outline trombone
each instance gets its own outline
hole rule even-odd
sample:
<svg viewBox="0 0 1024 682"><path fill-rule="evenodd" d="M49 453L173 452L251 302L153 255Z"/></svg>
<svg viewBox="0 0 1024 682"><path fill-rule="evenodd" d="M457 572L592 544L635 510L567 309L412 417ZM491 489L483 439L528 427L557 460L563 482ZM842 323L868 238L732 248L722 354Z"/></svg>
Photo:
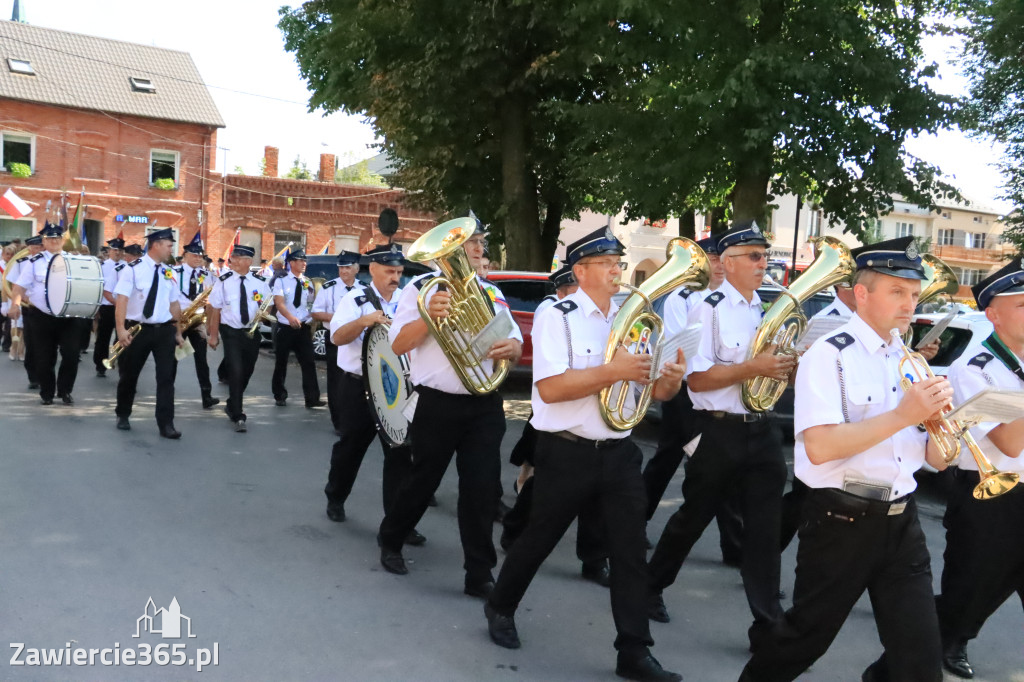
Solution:
<svg viewBox="0 0 1024 682"><path fill-rule="evenodd" d="M998 471L980 448L969 431L970 423L945 418L952 410L952 405L948 404L940 410L940 419L924 422L924 426L948 465L958 458L961 451L961 438L967 446L977 464L981 481L973 490L973 497L978 500L992 499L1008 492L1019 482L1019 474L1015 473ZM903 355L899 362L900 380L901 388L906 392L915 382L936 376L920 353L914 352L903 341L899 328L893 328L890 333L894 341L900 344Z"/></svg>

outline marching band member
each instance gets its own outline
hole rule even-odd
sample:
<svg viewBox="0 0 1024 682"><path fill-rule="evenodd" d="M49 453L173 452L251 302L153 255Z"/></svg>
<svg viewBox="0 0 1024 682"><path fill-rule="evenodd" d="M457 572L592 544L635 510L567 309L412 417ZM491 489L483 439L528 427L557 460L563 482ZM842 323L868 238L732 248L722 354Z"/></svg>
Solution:
<svg viewBox="0 0 1024 682"><path fill-rule="evenodd" d="M366 254L372 280L370 287L360 287L343 297L330 324L332 342L338 344L337 364L341 376L339 390L340 437L333 447L329 474L325 492L328 499L327 516L333 521L340 522L346 519L344 504L350 494L365 453L377 434L376 424L364 391L362 355L363 341L366 331L376 325L390 322L395 316L401 291L399 287L404 265L401 249L397 244L377 246ZM399 485L411 468L411 454L409 446L391 447L386 440L380 439L384 455L383 472L383 505L386 514L394 505ZM414 529L405 540L405 544L422 545L426 539Z"/></svg>
<svg viewBox="0 0 1024 682"><path fill-rule="evenodd" d="M310 325L309 301L314 294L313 283L303 274L306 267L306 255L303 250L299 249L289 253L287 260L289 272L274 283L273 292L278 325L275 343L275 367L272 378L272 389L276 406L285 406L288 395L285 383L289 355L294 351L302 374L302 386L306 408L322 407L326 404L320 397Z"/></svg>
<svg viewBox="0 0 1024 682"><path fill-rule="evenodd" d="M96 336L93 357L97 377L106 377L106 369L102 362L108 359L109 355L110 340L114 330L115 324L114 314L116 301L115 289L119 279L118 266L121 265L122 255L125 244L123 238L117 237L107 241L107 259L102 262L103 288L103 298L99 309Z"/></svg>
<svg viewBox="0 0 1024 682"><path fill-rule="evenodd" d="M195 236L184 248L183 263L174 269L178 280L179 298L180 305L183 311L204 291L212 288L214 277L204 266L204 249L198 229ZM207 410L220 403L220 399L212 397L212 387L207 356L207 342L201 324L183 333L184 338L188 340L192 347L196 374L201 392L202 407Z"/></svg>
<svg viewBox="0 0 1024 682"><path fill-rule="evenodd" d="M13 285L17 283L21 270L30 259L43 251L42 235L34 235L26 238L25 245L29 250L29 254L20 258L16 261L7 265L9 271L7 279L12 285L12 298L7 301L8 307L7 314L12 328L20 328L23 348L24 367L28 378L28 390L35 390L39 388L39 380L35 368L35 350L32 340L31 324L26 324L27 319L33 315L24 315L22 310L18 315L11 315L11 303L13 299Z"/></svg>
<svg viewBox="0 0 1024 682"><path fill-rule="evenodd" d="M271 294L263 277L249 271L255 251L251 246L234 245L230 261L230 269L218 277L208 301L207 326L209 347L217 349L222 334L224 341L224 360L221 364L225 369L229 392L225 411L233 424L236 432L246 432L246 415L243 410L243 395L252 375L259 356L260 336L258 330L250 337L247 332L255 322L262 304Z"/></svg>
<svg viewBox="0 0 1024 682"><path fill-rule="evenodd" d="M611 603L616 628L617 674L630 679L647 681L680 680L681 676L664 670L649 652L652 641L645 609L646 580L644 537L645 496L641 471L642 454L627 432L611 430L601 418L598 393L619 381L647 383L651 370L651 358L619 349L609 364L604 362L604 352L618 307L612 302L622 271L623 246L608 229L600 229L569 245L567 255L580 289L540 314L532 328L535 342L531 422L537 431L535 489L530 522L507 556L497 582L484 608L490 636L499 647L518 648L520 643L513 616L535 574L577 515L588 506L595 506L603 512L611 556ZM667 363L653 390L655 399L668 399L680 388L685 366L681 351L675 363Z"/></svg>
<svg viewBox="0 0 1024 682"><path fill-rule="evenodd" d="M481 396L473 395L465 388L417 309L420 288L435 272L418 277L403 289L389 335L393 351L399 355L408 353L417 402L409 430L413 451L413 468L400 485L394 504L380 524L381 565L390 572L405 575L408 571L400 549L420 521L454 454L459 477L458 523L464 554L464 594L484 598L493 587L492 570L498 561L491 534L500 494L500 445L506 428L502 397L497 391ZM508 337L494 343L486 356L490 359L506 359L514 366L521 353L522 336L515 324ZM429 315L434 321L448 317L451 307L451 293L435 289L426 293ZM479 223L476 232L462 245L471 267L478 267L485 245L486 235ZM480 285L496 309L507 306L503 295L495 286ZM490 362L483 362L484 370L490 372Z"/></svg>
<svg viewBox="0 0 1024 682"><path fill-rule="evenodd" d="M40 396L42 405L52 405L55 394L67 405L73 404L72 392L77 375L81 340L81 319L58 317L50 313L46 300L46 280L50 262L55 255L63 252L64 232L62 227L47 223L41 232L44 250L21 265L13 291L10 314L15 321L23 314L20 304L23 296L27 294L34 307L27 310L26 325L34 373L39 382ZM55 372L58 350L60 354L60 368Z"/></svg>
<svg viewBox="0 0 1024 682"><path fill-rule="evenodd" d="M513 448L510 458L511 463L520 466L520 474L516 484L517 496L515 504L502 518L503 530L500 541L502 548L508 551L526 528L532 507L533 491L534 452L536 448L537 432L528 420L523 429L522 435ZM595 504L581 511L577 526L576 553L582 565L581 573L584 578L605 587L610 587L610 573L608 563L608 552L601 511ZM579 286L570 265L566 264L548 276L556 289L556 294L544 297L534 312L534 320L540 313L578 290Z"/></svg>
<svg viewBox="0 0 1024 682"><path fill-rule="evenodd" d="M941 681L940 642L928 552L912 494L917 485L913 475L926 461L940 471L946 467L943 455L916 425L933 418L954 394L948 382L940 377L918 381L905 394L900 387L902 344L889 335L895 327L904 333L910 325L925 275L920 256L910 237L872 244L857 255L856 314L835 333L817 340L804 355L795 381L795 473L808 487L799 535L794 604L761 647L756 647L740 680L793 680L825 653L863 591L868 590L884 652L863 674L863 680Z"/></svg>
<svg viewBox="0 0 1024 682"><path fill-rule="evenodd" d="M969 679L974 676L966 651L967 643L976 636L988 617L1014 592L1024 601L1024 486L1019 485L1003 495L985 500L976 500L971 492L979 482L978 464L967 451L961 453L953 478L954 482L945 513L946 545L941 583L941 595L937 600L939 623L943 641L943 662L948 672ZM949 380L955 392L955 403L960 404L986 388L1024 391L1024 369L1020 366L1024 353L1024 267L1019 257L974 286L973 291L978 307L993 324L994 330L981 346L968 349L949 368ZM1024 417L1008 423L982 423L970 429L981 449L998 471L1024 474L1024 462L1020 456L1024 446L1024 421Z"/></svg>
<svg viewBox="0 0 1024 682"><path fill-rule="evenodd" d="M764 278L769 242L754 222L734 226L717 241L727 276L719 289L705 298L696 314L703 326L698 351L689 362L688 392L703 424L700 442L688 463L682 489L684 502L668 521L650 560L651 595L648 615L659 623L670 620L661 595L675 580L690 551L724 503L738 493L743 525L741 575L754 621L747 632L752 648L782 614L779 598L781 501L788 473L782 451L781 431L769 412L750 412L741 399L741 382L759 375L785 380L796 366L793 356L764 352L747 361L747 353L764 313L757 290Z"/></svg>
<svg viewBox="0 0 1024 682"><path fill-rule="evenodd" d="M355 281L359 268L360 253L343 251L337 255L338 277L325 282L314 300L311 313L313 318L320 321L324 327L329 327L336 311L339 302L353 289L361 286ZM340 435L342 420L341 408L342 402L339 392L343 374L338 363L338 347L333 341L331 334L327 334L326 357L328 407L330 412L332 424L336 434Z"/></svg>
<svg viewBox="0 0 1024 682"><path fill-rule="evenodd" d="M116 289L115 324L118 340L124 349L118 363L120 377L117 386L117 429L130 430L130 417L136 392L138 378L149 355L153 355L156 377L156 419L161 437L178 440L182 434L174 427L174 384L176 369L175 348L185 343L175 323L181 315L177 285L173 269L163 263L172 255L174 244L172 229L161 229L147 234L148 248L146 254L122 268ZM134 337L129 334L129 328L137 324L142 326Z"/></svg>

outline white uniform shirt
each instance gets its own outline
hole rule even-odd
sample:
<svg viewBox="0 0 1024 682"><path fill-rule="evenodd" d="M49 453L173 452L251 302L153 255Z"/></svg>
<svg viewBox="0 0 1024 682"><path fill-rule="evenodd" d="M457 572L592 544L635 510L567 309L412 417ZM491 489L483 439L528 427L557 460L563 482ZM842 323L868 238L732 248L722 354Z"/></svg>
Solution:
<svg viewBox="0 0 1024 682"><path fill-rule="evenodd" d="M687 287L681 286L671 292L666 298L662 314L665 326L664 331L664 338L668 338L676 335L696 320L691 320L695 310L712 291L708 289L695 292Z"/></svg>
<svg viewBox="0 0 1024 682"><path fill-rule="evenodd" d="M122 261L115 261L109 258L102 262L101 269L104 283L103 286L103 291L114 296L119 277L119 273L116 267L122 264ZM101 306L110 306L115 305L104 297L101 302Z"/></svg>
<svg viewBox="0 0 1024 682"><path fill-rule="evenodd" d="M330 323L330 333L332 337L339 328L359 318L376 310L365 294L366 287L357 285L339 303ZM338 347L337 364L342 370L362 376L362 350L365 330L351 342ZM383 312L390 318L394 320L402 291L401 287L393 293L390 301L385 301L375 286L371 283L371 289L378 298ZM340 284L338 288L344 290L346 285Z"/></svg>
<svg viewBox="0 0 1024 682"><path fill-rule="evenodd" d="M213 275L205 267L193 268L184 263L181 265L174 268L178 282L179 297L179 301L183 308L188 306L194 300L189 297L193 276L196 280L196 297L205 290L212 288L214 279Z"/></svg>
<svg viewBox="0 0 1024 682"><path fill-rule="evenodd" d="M167 322L172 319L170 304L178 301L178 286L177 277L172 268L161 263L156 263L148 255L144 256L121 270L115 293L128 298L126 320L155 324ZM158 289L152 316L147 319L143 314L146 301L153 283L154 271L159 271L157 282Z"/></svg>
<svg viewBox="0 0 1024 682"><path fill-rule="evenodd" d="M534 312L534 318L544 310L552 306L559 301L556 294L552 294L544 297L538 304Z"/></svg>
<svg viewBox="0 0 1024 682"><path fill-rule="evenodd" d="M290 272L284 276L279 278L274 282L273 291L273 296L283 296L285 306L290 313L301 322L308 322L311 318L309 303L310 297L314 295L314 287L312 281L304 275L297 277ZM297 286L301 286L302 290L299 307L293 306L294 294ZM288 319L278 310L276 314L278 323L289 327Z"/></svg>
<svg viewBox="0 0 1024 682"><path fill-rule="evenodd" d="M701 322L703 326L697 353L687 361L688 373L707 371L716 364L732 365L744 362L751 342L763 316L761 301L755 290L749 303L737 289L726 280L716 291L705 297L702 303L695 308L690 323ZM739 414L748 412L741 399L741 385L737 383L720 389L698 393L687 388L695 409L723 411Z"/></svg>
<svg viewBox="0 0 1024 682"><path fill-rule="evenodd" d="M844 319L848 319L852 317L854 313L851 309L836 296L831 304L827 306L814 315L811 319L828 316L835 317L840 317Z"/></svg>
<svg viewBox="0 0 1024 682"><path fill-rule="evenodd" d="M241 276L231 270L217 278L213 286L213 290L207 300L209 306L220 310L220 324L229 326L236 329L248 329L254 320L259 309L264 301L271 295L266 282L262 277L252 274ZM243 324L240 312L240 300L241 294L240 279L245 286L246 296L246 303L249 314L248 323Z"/></svg>
<svg viewBox="0 0 1024 682"><path fill-rule="evenodd" d="M568 431L580 437L596 440L625 438L630 431L616 431L609 428L602 419L599 409L599 396L595 394L574 400L550 404L541 399L536 385L541 380L564 373L570 369L587 369L604 364L604 353L618 307L613 300L606 317L586 293L580 289L535 317L532 335L534 352L533 359L533 383L531 401L534 414L530 422L537 430L551 432Z"/></svg>
<svg viewBox="0 0 1024 682"><path fill-rule="evenodd" d="M833 334L816 341L802 356L795 386L794 419L795 442L794 453L794 470L797 477L810 487L843 489L847 480L863 481L891 488L891 500L907 494L916 489L914 474L924 464L927 435L914 427L908 427L865 451L847 458L816 465L811 463L806 454L803 431L814 426L863 421L895 409L904 395L899 383L899 361L902 356L900 345L880 336L856 314Z"/></svg>
<svg viewBox="0 0 1024 682"><path fill-rule="evenodd" d="M409 352L411 382L416 386L425 386L438 390L454 394L468 395L469 391L465 388L450 364L446 356L431 334L428 334L421 344ZM437 271L419 276L408 283L402 290L395 316L389 334L389 341L393 343L404 326L421 318L417 302L420 291L415 284L438 275ZM496 312L502 307L508 308L508 304L499 289L491 283L475 278L492 299ZM522 342L522 336L518 326L514 325L509 337ZM486 372L490 372L493 365L492 360L484 360L482 366ZM425 300L429 302L430 298L437 291L435 286L428 292Z"/></svg>
<svg viewBox="0 0 1024 682"><path fill-rule="evenodd" d="M37 309L47 314L52 314L47 303L45 283L49 265L54 255L45 250L32 257L26 262L21 263L16 284L26 289L29 301Z"/></svg>
<svg viewBox="0 0 1024 682"><path fill-rule="evenodd" d="M356 280L351 286L345 284L341 278L335 278L324 283L320 291L316 296L312 305L311 313L328 313L334 315L340 302L348 293L354 289L361 289L363 285ZM330 342L329 336L327 341Z"/></svg>
<svg viewBox="0 0 1024 682"><path fill-rule="evenodd" d="M970 346L949 368L948 378L954 389L953 405L959 405L982 390L992 388L1019 391L1024 390L1024 383L1001 360L980 344ZM1008 457L988 439L988 433L997 426L999 422L982 422L969 430L981 449L996 468L1001 471L1024 474L1024 459L1020 457ZM962 451L957 464L961 470L978 471L977 464L966 446L962 443ZM1015 359L1021 364L1020 357Z"/></svg>

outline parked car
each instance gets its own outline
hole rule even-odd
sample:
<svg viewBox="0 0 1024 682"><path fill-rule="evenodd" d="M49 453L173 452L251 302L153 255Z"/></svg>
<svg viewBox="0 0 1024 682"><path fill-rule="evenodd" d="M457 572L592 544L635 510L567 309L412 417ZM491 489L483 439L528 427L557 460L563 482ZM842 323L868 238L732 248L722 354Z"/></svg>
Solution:
<svg viewBox="0 0 1024 682"><path fill-rule="evenodd" d="M928 363L937 375L945 376L950 365L966 351L980 345L993 331L993 326L984 313L978 312L958 313L940 336L940 346L938 354ZM911 348L924 337L936 323L946 317L946 313L935 313L924 315L917 315L911 325L914 334L911 343Z"/></svg>
<svg viewBox="0 0 1024 682"><path fill-rule="evenodd" d="M522 271L495 271L488 274L487 279L493 282L503 293L509 305L514 319L518 325L524 339L521 359L513 371L518 374L529 374L532 370L532 332L534 312L543 298L554 293L554 286L548 278L549 273Z"/></svg>

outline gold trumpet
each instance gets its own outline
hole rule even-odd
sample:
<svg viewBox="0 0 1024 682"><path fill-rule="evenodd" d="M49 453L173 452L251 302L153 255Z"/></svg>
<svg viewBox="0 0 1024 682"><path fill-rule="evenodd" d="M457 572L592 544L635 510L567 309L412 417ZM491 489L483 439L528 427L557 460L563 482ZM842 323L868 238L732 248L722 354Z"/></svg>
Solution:
<svg viewBox="0 0 1024 682"><path fill-rule="evenodd" d="M980 500L990 499L1009 492L1019 481L1019 475L1015 473L998 471L980 448L968 430L971 424L947 419L946 415L952 411L952 405L948 404L940 410L940 419L924 422L925 428L941 453L947 464L952 463L961 453L961 438L967 446L978 466L980 481L973 491L973 498ZM912 351L903 341L899 329L893 328L890 333L894 340L901 344L903 355L899 362L900 382L901 388L906 392L915 382L936 376L920 353Z"/></svg>
<svg viewBox="0 0 1024 682"><path fill-rule="evenodd" d="M651 356L653 374L659 363L664 322L653 310L652 300L682 285L698 290L706 287L710 277L709 259L701 247L689 239L678 237L670 240L666 248L666 262L637 288L619 281L618 284L631 292L615 315L603 359L607 364L628 338L635 337L634 353ZM654 384L653 380L645 386L637 399L635 408L630 409L626 404L634 389L633 382L618 382L601 390L599 396L599 411L608 427L619 432L629 430L642 420L651 403Z"/></svg>
<svg viewBox="0 0 1024 682"><path fill-rule="evenodd" d="M108 358L102 361L103 366L107 369L112 369L116 363L119 356L123 353L127 346L122 345L121 341L118 341L110 347ZM127 330L129 339L133 339L138 334L142 327L138 322Z"/></svg>

